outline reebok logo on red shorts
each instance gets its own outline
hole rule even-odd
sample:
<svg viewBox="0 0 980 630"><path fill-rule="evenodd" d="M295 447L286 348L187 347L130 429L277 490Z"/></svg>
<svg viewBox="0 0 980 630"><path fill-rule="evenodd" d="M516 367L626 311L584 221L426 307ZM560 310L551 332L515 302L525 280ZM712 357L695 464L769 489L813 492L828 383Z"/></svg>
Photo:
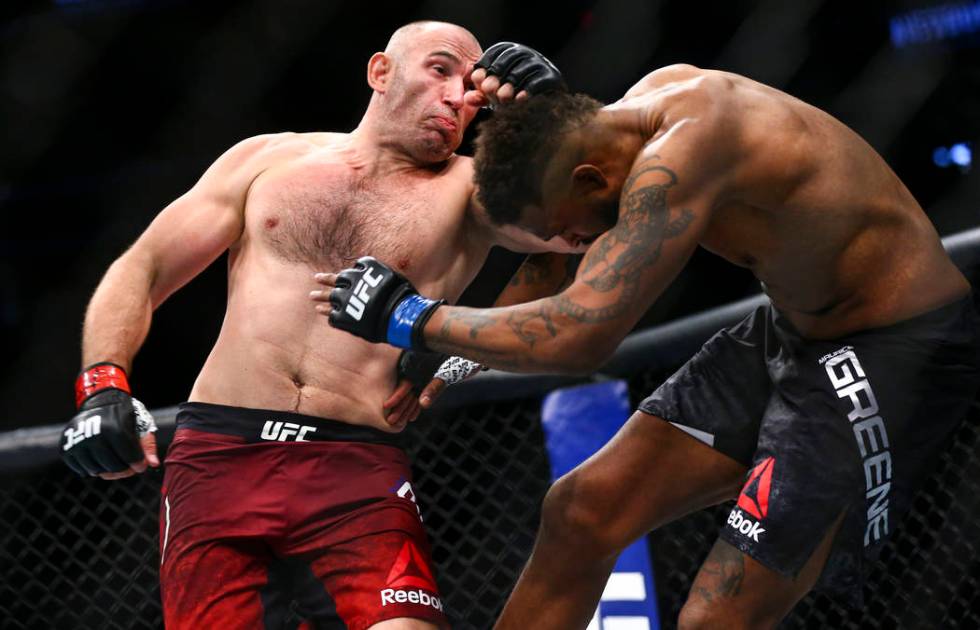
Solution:
<svg viewBox="0 0 980 630"><path fill-rule="evenodd" d="M386 579L386 588L380 591L382 606L398 603L414 603L431 607L442 612L442 603L439 597L431 593L438 592L433 576L424 559L415 546L411 541L406 541L392 566Z"/></svg>
<svg viewBox="0 0 980 630"><path fill-rule="evenodd" d="M771 486L772 474L775 462L774 457L769 457L758 464L752 471L738 498L737 504L728 517L727 523L740 533L758 542L760 537L766 530L760 526L759 522L751 520L744 512L760 520L765 518L768 512L768 505Z"/></svg>

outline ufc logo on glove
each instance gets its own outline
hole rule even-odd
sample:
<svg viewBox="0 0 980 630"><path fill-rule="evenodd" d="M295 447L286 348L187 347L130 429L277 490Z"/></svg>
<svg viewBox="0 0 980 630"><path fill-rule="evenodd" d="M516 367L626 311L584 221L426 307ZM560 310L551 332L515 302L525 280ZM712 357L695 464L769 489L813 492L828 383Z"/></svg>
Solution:
<svg viewBox="0 0 980 630"><path fill-rule="evenodd" d="M76 428L69 427L64 430L65 439L62 447L65 452L85 439L101 433L101 416L97 415L81 421Z"/></svg>
<svg viewBox="0 0 980 630"><path fill-rule="evenodd" d="M370 300L371 296L368 292L368 287L375 288L383 280L383 275L372 276L370 267L364 271L364 272L354 289L345 310L352 317L357 321L360 321L364 314L365 306Z"/></svg>
<svg viewBox="0 0 980 630"><path fill-rule="evenodd" d="M443 304L445 300L433 300L422 297L407 279L373 257L362 257L357 260L354 266L338 273L329 297L332 308L329 315L330 324L336 328L344 330L373 343L385 343L402 348L424 349L421 331L436 308Z"/></svg>

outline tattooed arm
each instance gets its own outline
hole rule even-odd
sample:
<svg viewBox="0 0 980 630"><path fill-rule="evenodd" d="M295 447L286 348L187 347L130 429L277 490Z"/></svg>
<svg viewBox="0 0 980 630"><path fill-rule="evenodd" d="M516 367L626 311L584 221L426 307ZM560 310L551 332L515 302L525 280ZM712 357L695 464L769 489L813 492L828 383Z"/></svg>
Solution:
<svg viewBox="0 0 980 630"><path fill-rule="evenodd" d="M649 144L637 158L622 191L618 223L595 242L585 256L573 283L560 294L507 308L479 309L444 307L437 309L425 327L426 344L433 350L464 356L489 366L514 371L547 371L581 373L593 371L605 360L686 263L698 243L724 187L717 158L700 156L706 143L694 141L695 131L678 129Z"/></svg>
<svg viewBox="0 0 980 630"><path fill-rule="evenodd" d="M494 303L494 308L525 303L543 297L556 295L569 286L574 279L582 257L578 255L554 253L545 253L541 254L531 254L517 270L506 287L502 291Z"/></svg>

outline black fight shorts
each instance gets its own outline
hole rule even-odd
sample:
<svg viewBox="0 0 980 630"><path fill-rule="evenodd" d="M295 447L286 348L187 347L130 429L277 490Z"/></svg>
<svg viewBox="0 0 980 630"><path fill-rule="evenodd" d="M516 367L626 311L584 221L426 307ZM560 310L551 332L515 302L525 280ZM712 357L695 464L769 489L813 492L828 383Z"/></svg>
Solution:
<svg viewBox="0 0 980 630"><path fill-rule="evenodd" d="M712 337L695 356L641 404L639 410L664 419L749 468L746 483L721 532L721 538L764 565L786 576L796 576L839 515L845 515L818 586L860 603L865 562L876 555L909 506L914 492L954 428L963 420L980 387L980 319L972 296L894 325L863 331L832 341L804 339L772 305L761 306L742 321Z"/></svg>

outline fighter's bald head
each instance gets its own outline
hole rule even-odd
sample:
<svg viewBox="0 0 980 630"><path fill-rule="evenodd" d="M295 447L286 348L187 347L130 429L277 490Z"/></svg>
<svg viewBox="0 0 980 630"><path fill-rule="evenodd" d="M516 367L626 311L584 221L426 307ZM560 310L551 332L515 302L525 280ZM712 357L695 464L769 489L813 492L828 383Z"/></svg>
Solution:
<svg viewBox="0 0 980 630"><path fill-rule="evenodd" d="M467 91L473 89L469 78L474 64L481 55L480 45L472 33L457 25L434 21L421 21L407 24L393 33L384 51L375 53L368 62L367 73L368 84L374 90L365 119L368 127L389 146L395 146L421 164L432 164L447 160L461 143L463 132L477 111L477 107L466 99Z"/></svg>
<svg viewBox="0 0 980 630"><path fill-rule="evenodd" d="M445 22L425 20L409 23L397 29L390 38L383 53L394 59L402 58L417 47L431 39L449 38L474 48L480 52L480 46L478 41L472 33L460 26Z"/></svg>

